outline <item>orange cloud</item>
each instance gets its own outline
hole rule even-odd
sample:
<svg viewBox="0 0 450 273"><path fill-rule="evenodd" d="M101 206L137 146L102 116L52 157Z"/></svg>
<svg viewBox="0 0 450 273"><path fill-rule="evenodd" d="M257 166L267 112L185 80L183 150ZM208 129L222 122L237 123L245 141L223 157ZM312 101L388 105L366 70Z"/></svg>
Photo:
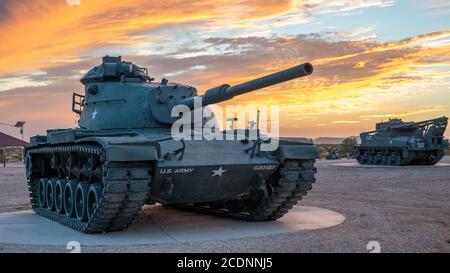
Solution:
<svg viewBox="0 0 450 273"><path fill-rule="evenodd" d="M430 109L422 109L409 111L393 113L381 114L375 114L362 116L360 117L367 118L388 118L403 117L420 114L429 113L437 113L445 111L446 110L442 107L438 106Z"/></svg>
<svg viewBox="0 0 450 273"><path fill-rule="evenodd" d="M335 43L315 38L278 38L274 39L254 38L220 39L215 42L232 46L248 44L247 50L239 54L235 59L227 56L226 63L222 64L219 57L212 57L201 62L212 64L207 73L196 73L190 76L204 90L224 82L222 78L226 75L228 83L235 84L291 66L305 60L312 62L315 66L315 71L312 76L269 88L255 93L235 98L233 103L250 104L277 104L282 106L284 112L280 114L285 135L303 131L313 132L350 132L347 134L357 134L360 128L371 129L375 118L381 118L380 114L362 114L366 113L383 113L384 108L399 116L416 115L418 119L450 114L450 94L446 77L450 76L448 65L450 58L450 45L429 46L426 42L438 38L447 37L449 32L427 34L396 42L384 43L375 43L360 41L339 42ZM440 105L427 110L414 110L423 107L419 98L431 100ZM311 124L323 124L329 122L327 129L315 130L311 129ZM351 128L346 125L352 125L359 124ZM246 63L240 67L239 62ZM442 83L440 87L434 84Z"/></svg>
<svg viewBox="0 0 450 273"><path fill-rule="evenodd" d="M85 0L78 6L67 5L65 1L8 1L4 4L8 12L8 16L0 20L0 36L2 57L0 61L0 73L20 71L27 69L32 69L49 67L66 60L77 59L83 50L114 44L124 44L131 45L136 42L133 37L140 41L145 38L135 33L166 26L206 20L215 21L221 21L230 20L230 22L248 19L262 18L276 14L290 8L289 1L272 0L263 2L254 0L226 1L227 0L189 2L178 0L168 0L149 3L148 1L138 0L111 1L107 0ZM223 13L228 10L229 14Z"/></svg>

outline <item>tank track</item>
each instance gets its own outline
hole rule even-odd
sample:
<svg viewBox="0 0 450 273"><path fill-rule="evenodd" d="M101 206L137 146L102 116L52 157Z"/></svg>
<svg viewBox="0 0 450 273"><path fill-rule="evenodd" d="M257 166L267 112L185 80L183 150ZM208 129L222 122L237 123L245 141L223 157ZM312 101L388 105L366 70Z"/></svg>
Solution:
<svg viewBox="0 0 450 273"><path fill-rule="evenodd" d="M253 193L253 198L204 203L200 204L185 204L172 206L177 208L226 217L247 221L273 221L283 216L306 195L308 191L312 189L312 186L315 181L315 174L317 170L314 166L315 160L286 160L280 167L276 173L258 189ZM258 198L254 197L259 194Z"/></svg>
<svg viewBox="0 0 450 273"><path fill-rule="evenodd" d="M113 231L125 229L133 220L148 197L148 193L150 192L151 172L150 164L146 163L126 162L111 162L106 165L105 160L105 151L100 147L92 145L83 145L78 145L43 147L31 148L27 150L27 170L29 193L33 210L38 214L76 230L85 233L95 233L107 231ZM90 187L101 187L101 194L96 206L93 210L92 216L87 220L82 221L75 216L70 217L63 213L59 213L53 209L41 206L39 200L39 181L42 179L63 179L67 182L74 181L78 184L83 181L88 180ZM59 177L55 177L55 170L50 171L51 167L43 161L37 166L33 166L33 156L44 158L54 154L69 155L67 154L74 153L90 156L97 156L100 162L96 173L100 176L97 180L94 177L94 173L90 173L89 178L81 181L69 172L68 176L64 175L58 168ZM86 163L85 161L82 169L86 170Z"/></svg>
<svg viewBox="0 0 450 273"><path fill-rule="evenodd" d="M426 152L425 156L417 157L415 151L409 151L406 149L396 149L392 150L388 149L372 149L370 150L358 150L359 154L356 158L359 164L364 165L396 166L417 165L434 165L441 160L445 153L441 150L437 150Z"/></svg>
<svg viewBox="0 0 450 273"><path fill-rule="evenodd" d="M428 153L427 157L425 158L421 158L414 160L413 160L412 164L417 165L434 165L440 161L444 156L445 154L443 150L438 150L433 153Z"/></svg>

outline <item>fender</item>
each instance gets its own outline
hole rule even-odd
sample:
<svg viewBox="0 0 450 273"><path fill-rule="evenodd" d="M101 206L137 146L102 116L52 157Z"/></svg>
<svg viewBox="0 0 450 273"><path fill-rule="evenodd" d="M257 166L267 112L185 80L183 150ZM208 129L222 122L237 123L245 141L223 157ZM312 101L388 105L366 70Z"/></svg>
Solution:
<svg viewBox="0 0 450 273"><path fill-rule="evenodd" d="M93 136L77 140L76 143L90 143L94 142L98 144L103 147L106 153L106 161L117 161L121 162L128 161L151 161L159 159L158 152L157 143L150 143L149 141L145 141L145 139L138 139L135 137L97 137Z"/></svg>
<svg viewBox="0 0 450 273"><path fill-rule="evenodd" d="M308 145L286 145L281 144L278 150L278 157L280 161L281 162L282 162L286 159L319 159L319 154L317 148L313 145L312 144Z"/></svg>

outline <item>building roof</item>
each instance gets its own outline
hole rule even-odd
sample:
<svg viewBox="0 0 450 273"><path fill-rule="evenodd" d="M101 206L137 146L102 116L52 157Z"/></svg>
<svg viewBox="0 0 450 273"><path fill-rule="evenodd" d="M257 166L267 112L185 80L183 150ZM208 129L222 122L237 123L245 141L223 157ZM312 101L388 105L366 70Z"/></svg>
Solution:
<svg viewBox="0 0 450 273"><path fill-rule="evenodd" d="M0 133L0 147L17 147L19 146L24 147L28 146L28 143L19 139L3 133L1 131Z"/></svg>

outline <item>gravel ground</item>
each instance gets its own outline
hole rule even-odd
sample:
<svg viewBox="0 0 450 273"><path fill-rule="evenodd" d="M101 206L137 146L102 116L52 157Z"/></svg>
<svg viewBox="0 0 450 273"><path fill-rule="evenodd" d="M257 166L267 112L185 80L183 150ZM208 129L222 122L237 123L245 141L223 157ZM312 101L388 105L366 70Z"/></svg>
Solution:
<svg viewBox="0 0 450 273"><path fill-rule="evenodd" d="M302 205L328 208L346 216L345 222L337 226L325 229L242 239L208 241L177 244L160 244L136 246L106 247L83 247L82 252L369 252L366 247L369 241L378 241L382 252L450 252L450 166L421 167L417 166L380 168L376 167L361 167L335 166L336 163L353 162L348 160L326 161L318 161L318 177L314 188L301 203ZM29 209L26 184L22 166L10 166L6 168L0 167L0 212ZM61 246L36 246L5 244L0 244L0 252L67 252ZM441 162L450 164L450 157L445 157Z"/></svg>

